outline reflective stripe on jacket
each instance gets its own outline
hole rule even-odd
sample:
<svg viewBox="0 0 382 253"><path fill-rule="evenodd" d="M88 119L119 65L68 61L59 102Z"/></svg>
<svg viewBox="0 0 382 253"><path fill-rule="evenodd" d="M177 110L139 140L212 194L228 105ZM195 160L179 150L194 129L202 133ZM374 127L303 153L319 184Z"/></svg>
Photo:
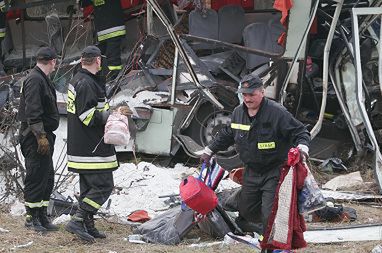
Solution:
<svg viewBox="0 0 382 253"><path fill-rule="evenodd" d="M231 119L231 124L221 129L218 134L208 146L214 153L225 149L234 144L242 162L248 167L253 169L261 173L269 169L279 166L286 160L288 151L291 147L299 144L303 144L309 146L310 139L310 135L305 126L291 115L283 106L271 100L264 98L256 115L251 122L245 103L240 105L233 111Z"/></svg>

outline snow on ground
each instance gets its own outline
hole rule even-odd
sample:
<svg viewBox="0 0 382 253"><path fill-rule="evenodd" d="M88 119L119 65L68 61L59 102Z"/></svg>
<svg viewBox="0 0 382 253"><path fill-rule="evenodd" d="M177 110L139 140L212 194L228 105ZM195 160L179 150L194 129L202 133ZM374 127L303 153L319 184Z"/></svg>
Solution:
<svg viewBox="0 0 382 253"><path fill-rule="evenodd" d="M163 168L147 162L141 162L136 165L132 163L121 163L119 169L113 172L114 178L115 189L110 197L111 202L109 210L105 210L108 200L104 205L102 210L117 216L123 220L134 210L143 209L147 211L152 217L169 207L163 202L169 198L159 198L159 196L175 194L179 194L179 187L181 180L189 175L197 175L197 169L178 164L173 168ZM62 173L64 175L68 174L66 167L66 126L66 118L61 117L60 128L55 132L56 136L55 152L53 158L55 167L59 167L56 173L56 182ZM78 174L72 174L58 190L66 197L70 196L74 200L74 195L79 192L79 179ZM7 203L11 203L11 213L14 215L21 215L25 213L24 207L22 203L14 198L9 198ZM229 180L223 180L219 186L218 191L224 189L237 187L237 184ZM5 191L5 180L0 176L0 197Z"/></svg>
<svg viewBox="0 0 382 253"><path fill-rule="evenodd" d="M196 175L196 169L185 166L181 164L177 164L174 168L167 168L159 167L150 163L145 162L141 162L137 165L130 163L125 163L121 164L120 168L113 173L114 179L115 189L110 197L111 203L109 209L106 210L107 201L103 206L102 210L117 216L123 220L133 211L141 209L148 211L149 215L153 217L162 211L168 208L168 205L163 202L168 198L158 198L161 196L166 195L179 194L179 185L182 179L187 176L192 174ZM74 200L74 194L79 193L79 182L77 174L73 174L72 180L68 180L67 184L61 188L65 190L61 193L66 197L70 196ZM11 207L11 214L16 215L22 215L25 213L24 206L20 201L14 201ZM223 180L219 187L219 190L237 187L237 184L229 180ZM65 216L62 220L68 220Z"/></svg>

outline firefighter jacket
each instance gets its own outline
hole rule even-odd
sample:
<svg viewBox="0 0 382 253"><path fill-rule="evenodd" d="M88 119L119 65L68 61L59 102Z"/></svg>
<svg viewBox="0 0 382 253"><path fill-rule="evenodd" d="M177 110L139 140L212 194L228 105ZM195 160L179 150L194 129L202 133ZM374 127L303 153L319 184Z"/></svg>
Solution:
<svg viewBox="0 0 382 253"><path fill-rule="evenodd" d="M36 66L30 73L23 82L21 90L20 104L18 114L18 118L21 122L21 128L20 130L22 135L26 135L31 130L36 134L47 132L52 132L58 128L59 122L59 115L56 100L56 91L49 79L41 69Z"/></svg>
<svg viewBox="0 0 382 253"><path fill-rule="evenodd" d="M80 173L94 173L114 170L118 168L118 163L115 151L114 145L106 144L103 141L104 130L105 122L108 115L109 106L106 100L106 95L105 86L96 75L94 75L85 69L80 69L70 82L68 89L67 115L68 123L67 155L68 159L68 170Z"/></svg>
<svg viewBox="0 0 382 253"><path fill-rule="evenodd" d="M119 0L82 0L80 5L84 7L88 5L93 4L94 8L94 17L95 27L97 31L97 37L99 42L112 38L126 35L123 10L121 4Z"/></svg>
<svg viewBox="0 0 382 253"><path fill-rule="evenodd" d="M234 143L240 158L246 167L254 170L260 173L264 173L268 170L278 167L278 169L287 158L287 154L290 148L299 144L303 144L309 147L310 138L310 134L302 123L294 118L284 107L275 102L264 97L260 105L259 110L252 120L249 117L247 108L244 103L235 108L232 114L231 120L231 124L222 129L214 140L208 146L214 153L226 149Z"/></svg>
<svg viewBox="0 0 382 253"><path fill-rule="evenodd" d="M1 40L5 37L6 33L6 14L7 4L4 0L2 1L0 0L0 40Z"/></svg>

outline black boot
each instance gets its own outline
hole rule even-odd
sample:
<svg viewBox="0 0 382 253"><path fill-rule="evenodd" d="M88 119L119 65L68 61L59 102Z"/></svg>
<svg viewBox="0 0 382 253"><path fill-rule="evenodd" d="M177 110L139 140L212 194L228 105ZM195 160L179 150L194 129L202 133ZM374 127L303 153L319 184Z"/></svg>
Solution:
<svg viewBox="0 0 382 253"><path fill-rule="evenodd" d="M40 210L40 220L43 227L47 229L45 230L52 231L58 231L59 229L59 227L51 223L50 219L48 218L47 211L47 207L41 207Z"/></svg>
<svg viewBox="0 0 382 253"><path fill-rule="evenodd" d="M26 207L26 210L27 212L25 225L26 227L34 230L37 232L44 232L48 231L43 227L40 221L39 212L39 208L32 208Z"/></svg>
<svg viewBox="0 0 382 253"><path fill-rule="evenodd" d="M85 225L89 234L95 238L106 238L106 234L103 232L97 231L99 230L95 227L94 216L92 213L88 213L88 216L84 219Z"/></svg>
<svg viewBox="0 0 382 253"><path fill-rule="evenodd" d="M82 239L88 242L94 242L95 238L87 232L84 221L88 214L87 211L84 210L80 208L79 207L77 211L75 214L69 222L65 227L65 229L69 232L77 235Z"/></svg>

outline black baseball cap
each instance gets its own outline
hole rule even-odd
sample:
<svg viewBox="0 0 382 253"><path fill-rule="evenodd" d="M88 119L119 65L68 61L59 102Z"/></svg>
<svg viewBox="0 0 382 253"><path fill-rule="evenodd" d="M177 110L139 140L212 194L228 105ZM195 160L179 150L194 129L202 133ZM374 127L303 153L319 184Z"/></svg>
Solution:
<svg viewBox="0 0 382 253"><path fill-rule="evenodd" d="M52 60L57 58L57 55L54 49L47 47L40 47L36 53L36 59L39 60Z"/></svg>
<svg viewBox="0 0 382 253"><path fill-rule="evenodd" d="M100 57L105 57L105 56L101 54L101 50L98 47L94 46L87 46L82 52L82 53L81 57L85 58Z"/></svg>
<svg viewBox="0 0 382 253"><path fill-rule="evenodd" d="M242 88L238 89L237 93L252 93L258 88L262 87L263 85L263 83L261 79L260 79L258 75L251 74L247 74L249 75L244 76L240 83Z"/></svg>

